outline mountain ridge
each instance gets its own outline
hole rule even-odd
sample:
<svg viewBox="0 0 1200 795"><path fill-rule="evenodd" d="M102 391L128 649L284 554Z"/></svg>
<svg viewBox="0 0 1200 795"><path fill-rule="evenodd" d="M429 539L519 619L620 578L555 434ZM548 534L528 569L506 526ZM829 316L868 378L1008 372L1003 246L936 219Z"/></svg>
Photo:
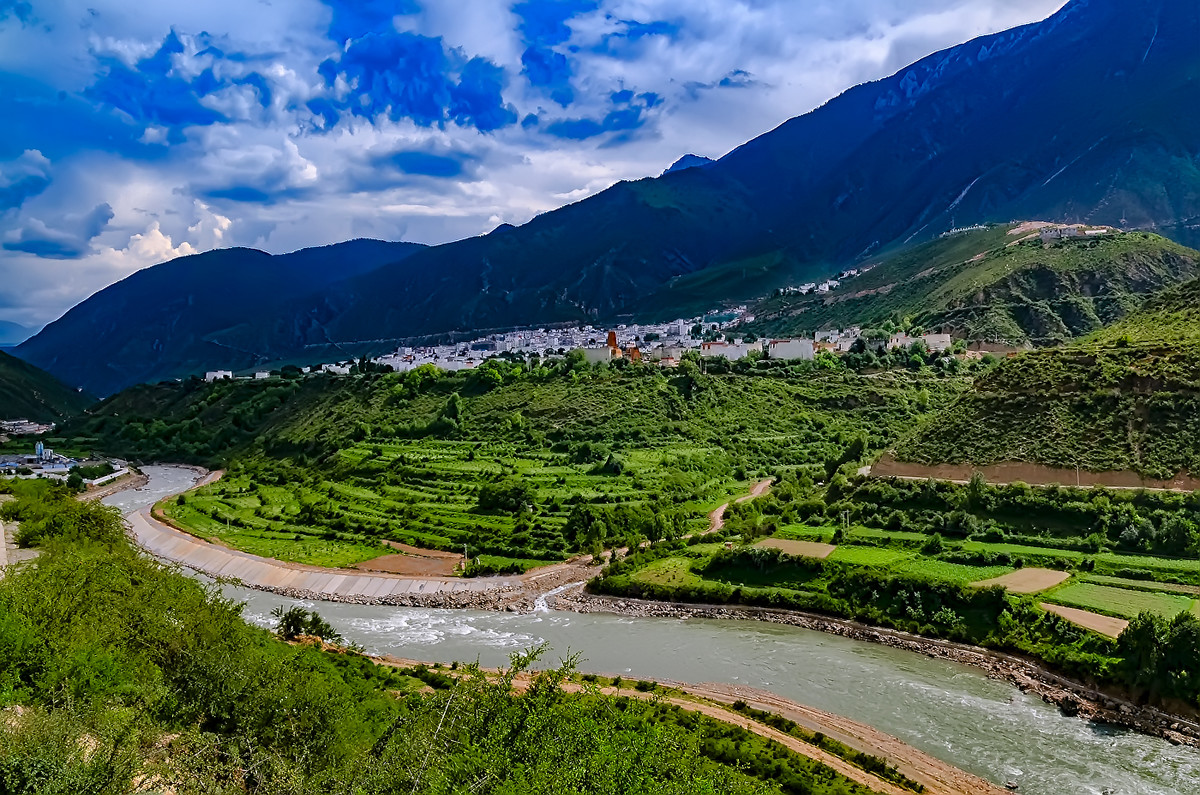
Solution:
<svg viewBox="0 0 1200 795"><path fill-rule="evenodd" d="M1068 228L1032 222L961 231L866 262L861 272L825 294L777 295L750 307L754 320L746 328L760 335L786 336L829 328L906 323L972 340L1013 346L1057 344L1085 335L1121 319L1159 291L1200 275L1200 253L1148 232L1123 233L1101 228L1077 237L1060 237Z"/></svg>
<svg viewBox="0 0 1200 795"><path fill-rule="evenodd" d="M469 332L474 329L678 316L758 297L796 280L823 276L887 248L926 240L955 227L1028 218L1154 229L1185 243L1200 238L1200 128L1178 109L1200 106L1200 8L1186 0L1074 0L1045 21L982 37L929 56L881 80L863 84L735 149L715 163L615 185L587 199L538 216L522 226L422 250L406 261L373 269L306 294L291 296L222 340L278 358L303 355L315 341L338 345ZM79 365L60 362L43 334L17 351L69 380L80 380Z"/></svg>
<svg viewBox="0 0 1200 795"><path fill-rule="evenodd" d="M220 249L176 259L140 271L86 299L15 350L15 354L90 391L105 395L134 383L180 377L210 369L243 369L268 360L269 341L280 329L258 323L260 316L296 297L327 289L338 281L390 263L401 262L423 245L361 239L277 255L245 247ZM299 339L311 330L297 317L285 332ZM97 362L97 347L103 352Z"/></svg>

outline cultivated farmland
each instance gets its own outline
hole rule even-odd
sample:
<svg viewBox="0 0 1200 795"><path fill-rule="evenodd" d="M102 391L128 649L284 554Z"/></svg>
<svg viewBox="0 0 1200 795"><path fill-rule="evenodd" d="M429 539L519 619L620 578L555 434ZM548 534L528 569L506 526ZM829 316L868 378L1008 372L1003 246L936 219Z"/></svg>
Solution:
<svg viewBox="0 0 1200 795"><path fill-rule="evenodd" d="M1193 600L1187 596L1131 590L1084 582L1068 584L1044 596L1045 601L1131 619L1145 610L1168 618L1192 609Z"/></svg>

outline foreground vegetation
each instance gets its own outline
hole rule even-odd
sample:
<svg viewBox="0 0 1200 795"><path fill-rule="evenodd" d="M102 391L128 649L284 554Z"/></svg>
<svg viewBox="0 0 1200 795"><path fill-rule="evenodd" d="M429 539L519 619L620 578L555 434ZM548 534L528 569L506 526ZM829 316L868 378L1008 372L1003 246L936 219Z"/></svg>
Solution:
<svg viewBox="0 0 1200 795"><path fill-rule="evenodd" d="M144 788L185 793L573 793L815 793L829 795L868 793L828 768L741 729L660 703L602 696L594 688L571 694L564 688L572 663L530 677L519 695L513 680L534 662L534 655L518 655L507 674L493 678L470 666L452 675L422 667L406 670L382 667L362 656L310 644L290 645L242 621L242 606L226 600L214 589L139 555L125 543L120 518L113 509L77 502L65 491L41 481L0 485L20 497L4 509L32 530L42 551L35 563L5 573L0 588L0 793L122 793ZM283 633L333 634L324 622L290 611L279 616Z"/></svg>

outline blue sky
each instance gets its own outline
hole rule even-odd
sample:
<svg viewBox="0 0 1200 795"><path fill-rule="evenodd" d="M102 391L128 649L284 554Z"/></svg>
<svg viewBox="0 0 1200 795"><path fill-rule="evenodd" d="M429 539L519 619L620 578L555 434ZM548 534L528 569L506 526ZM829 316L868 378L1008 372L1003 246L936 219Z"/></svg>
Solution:
<svg viewBox="0 0 1200 795"><path fill-rule="evenodd" d="M986 33L1047 17L1063 0L386 0L231 0L131 2L127 0L0 0L0 306L0 320L40 326L102 287L156 262L217 247L243 244L277 253L361 236L437 243L486 232L503 222L516 224L626 179L657 174L686 152L714 157L861 82L884 76L929 53Z"/></svg>

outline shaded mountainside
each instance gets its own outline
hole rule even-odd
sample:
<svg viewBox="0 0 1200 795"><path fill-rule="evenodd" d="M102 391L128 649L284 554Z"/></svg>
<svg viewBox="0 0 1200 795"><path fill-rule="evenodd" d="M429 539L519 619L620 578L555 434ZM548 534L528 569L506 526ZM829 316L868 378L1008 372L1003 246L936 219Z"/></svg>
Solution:
<svg viewBox="0 0 1200 795"><path fill-rule="evenodd" d="M1199 125L1179 110L1200 101L1199 7L1183 0L1077 0L1046 22L983 38L934 55L887 79L857 88L739 148L714 164L616 186L592 198L535 219L522 228L424 251L410 268L385 268L345 284L322 307L332 338L348 340L535 322L671 314L762 294L797 276L820 274L889 244L931 237L961 225L1026 218L1177 229L1200 217Z"/></svg>
<svg viewBox="0 0 1200 795"><path fill-rule="evenodd" d="M1200 125L1188 110L1200 104L1200 8L1191 0L1074 0L1049 19L936 53L884 80L860 86L738 148L717 162L623 184L514 228L425 250L406 260L242 316L225 354L234 367L258 354L278 359L302 354L316 341L378 346L423 335L556 323L674 316L767 294L779 286L823 275L887 248L933 238L951 228L1028 218L1158 229L1184 242L1200 234ZM20 351L72 383L121 385L185 370L180 355L112 345L110 373L96 373L96 365L66 357L64 336L52 327ZM110 308L100 315L116 325L136 325Z"/></svg>
<svg viewBox="0 0 1200 795"><path fill-rule="evenodd" d="M958 337L1007 344L1054 344L1087 334L1120 320L1154 293L1200 274L1200 253L1148 232L1125 233L1043 242L1037 224L1013 224L952 234L866 264L871 269L825 295L774 296L751 309L757 320L748 328L761 334L778 336L855 325L870 327L889 320L899 324L906 319L926 329L951 333Z"/></svg>
<svg viewBox="0 0 1200 795"><path fill-rule="evenodd" d="M979 465L1016 461L1095 471L1131 470L1150 478L1169 478L1181 473L1200 474L1200 280L1194 280L1161 294L1124 320L1068 347L1027 353L1005 361L897 449L899 459L929 464L960 463Z"/></svg>
<svg viewBox="0 0 1200 795"><path fill-rule="evenodd" d="M280 256L245 248L226 249L183 257L140 271L90 297L16 350L18 356L102 396L139 382L181 377L211 369L242 369L273 358L271 351L311 343L327 343L322 332L300 316L287 316L279 311L289 300L329 288L334 283L404 259L424 246L371 240L356 240L336 245L306 249ZM279 339L288 340L288 347L277 344Z"/></svg>
<svg viewBox="0 0 1200 795"><path fill-rule="evenodd" d="M66 386L49 374L0 350L0 419L27 419L42 422L57 422L80 413L94 401L92 397Z"/></svg>
<svg viewBox="0 0 1200 795"><path fill-rule="evenodd" d="M18 344L33 335L35 329L28 328L19 324L6 321L0 321L0 346L14 345Z"/></svg>

